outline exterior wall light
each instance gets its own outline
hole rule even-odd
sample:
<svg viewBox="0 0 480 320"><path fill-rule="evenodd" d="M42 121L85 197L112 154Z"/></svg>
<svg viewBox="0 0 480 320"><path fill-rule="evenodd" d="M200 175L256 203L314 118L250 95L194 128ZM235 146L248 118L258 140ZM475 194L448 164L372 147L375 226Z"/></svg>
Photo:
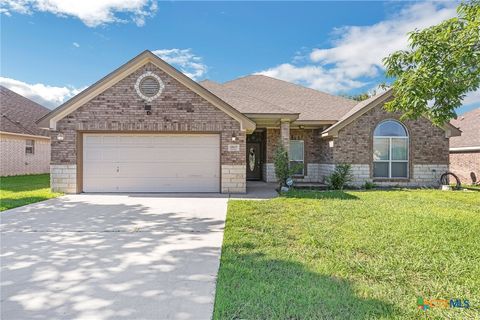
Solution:
<svg viewBox="0 0 480 320"><path fill-rule="evenodd" d="M232 135L232 141L235 142L237 138L234 132Z"/></svg>
<svg viewBox="0 0 480 320"><path fill-rule="evenodd" d="M58 141L63 141L64 139L64 134L62 133L58 133L57 138Z"/></svg>

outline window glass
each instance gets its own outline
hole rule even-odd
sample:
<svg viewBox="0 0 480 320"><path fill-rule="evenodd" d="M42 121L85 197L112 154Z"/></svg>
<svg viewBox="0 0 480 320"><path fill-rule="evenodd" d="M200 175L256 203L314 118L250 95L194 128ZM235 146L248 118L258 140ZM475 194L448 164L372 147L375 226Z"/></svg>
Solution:
<svg viewBox="0 0 480 320"><path fill-rule="evenodd" d="M298 175L303 175L304 173L304 141L302 140L291 140L290 143L289 151L290 167L297 166L300 168L293 174Z"/></svg>
<svg viewBox="0 0 480 320"><path fill-rule="evenodd" d="M34 154L34 140L26 140L26 144L25 153L28 154Z"/></svg>
<svg viewBox="0 0 480 320"><path fill-rule="evenodd" d="M374 136L407 136L407 134L405 128L401 124L396 121L390 120L381 123L377 126L374 132Z"/></svg>
<svg viewBox="0 0 480 320"><path fill-rule="evenodd" d="M383 177L388 178L389 176L389 163L387 162L374 162L373 168L374 173L374 177Z"/></svg>
<svg viewBox="0 0 480 320"><path fill-rule="evenodd" d="M304 144L302 140L291 140L290 143L290 149L289 156L290 160L295 161L303 161L304 159Z"/></svg>
<svg viewBox="0 0 480 320"><path fill-rule="evenodd" d="M407 160L408 154L408 139L402 138L392 138L392 160Z"/></svg>
<svg viewBox="0 0 480 320"><path fill-rule="evenodd" d="M298 168L294 173L294 175L302 175L304 174L304 170L303 161L290 161L290 168L293 168L294 166L298 166Z"/></svg>
<svg viewBox="0 0 480 320"><path fill-rule="evenodd" d="M407 171L408 163L406 162L392 162L391 169L392 171L391 176L394 178L399 178L397 177L406 178L407 176Z"/></svg>
<svg viewBox="0 0 480 320"><path fill-rule="evenodd" d="M389 139L387 138L374 138L373 155L373 160L388 160L389 158Z"/></svg>

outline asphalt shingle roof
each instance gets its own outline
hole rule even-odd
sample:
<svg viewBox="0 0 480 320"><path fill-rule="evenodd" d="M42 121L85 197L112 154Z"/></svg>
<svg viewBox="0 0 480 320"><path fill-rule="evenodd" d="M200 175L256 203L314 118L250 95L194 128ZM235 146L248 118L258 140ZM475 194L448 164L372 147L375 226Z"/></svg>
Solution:
<svg viewBox="0 0 480 320"><path fill-rule="evenodd" d="M223 99L232 106L242 112L247 113L251 112L260 113L280 113L280 109L285 113L299 113L299 120L330 120L334 121L338 120L354 106L358 103L356 101L337 96L332 95L284 81L261 75L250 75L221 84L211 85L210 81L200 83L216 95ZM247 97L256 99L255 107L251 108L241 99ZM235 98L231 97L230 95L239 95ZM227 93L229 89L235 93Z"/></svg>
<svg viewBox="0 0 480 320"><path fill-rule="evenodd" d="M453 137L450 138L450 148L469 147L480 147L480 108L475 109L466 113L451 121L451 124L459 128L462 132L461 136Z"/></svg>
<svg viewBox="0 0 480 320"><path fill-rule="evenodd" d="M292 113L292 111L271 103L245 94L237 91L237 90L228 88L223 85L210 80L205 80L200 82L201 85L214 94L235 108L239 111L243 113Z"/></svg>
<svg viewBox="0 0 480 320"><path fill-rule="evenodd" d="M48 131L38 127L35 121L47 114L50 110L0 85L0 131L21 134L34 135L49 136Z"/></svg>

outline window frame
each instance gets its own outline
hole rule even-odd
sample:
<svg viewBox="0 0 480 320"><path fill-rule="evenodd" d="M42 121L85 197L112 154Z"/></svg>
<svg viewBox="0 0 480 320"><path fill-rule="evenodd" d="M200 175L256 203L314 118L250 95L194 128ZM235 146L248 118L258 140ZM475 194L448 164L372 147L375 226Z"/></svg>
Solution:
<svg viewBox="0 0 480 320"><path fill-rule="evenodd" d="M409 179L409 172L410 174L409 165L409 153L410 145L409 147L410 140L410 136L408 131L406 127L400 122L394 119L386 119L376 125L373 131L372 152L372 177L375 179ZM397 122L396 123L404 128L406 136L375 136L375 133L374 133L378 126L387 121ZM377 160L373 159L375 139L388 139L388 150L389 152L387 160ZM392 151L393 139L406 139L406 160L394 160ZM406 163L406 176L398 177L400 176L392 176L392 163ZM388 163L388 176L375 176L375 171L374 169L375 163Z"/></svg>
<svg viewBox="0 0 480 320"><path fill-rule="evenodd" d="M293 174L293 176L304 176L305 174L305 142L304 140L296 139L294 140L290 140L289 143L289 148L288 152L289 160L289 167L291 164L291 162L297 162L295 163L301 162L302 164L302 172ZM291 158L291 150L290 150L292 141L293 142L301 142L302 148L302 159L300 160L295 160Z"/></svg>
<svg viewBox="0 0 480 320"><path fill-rule="evenodd" d="M25 154L28 155L34 155L35 153L35 140L31 139L26 139L25 142ZM31 142L31 145L29 145L29 142ZM27 151L30 150L31 150L31 152Z"/></svg>

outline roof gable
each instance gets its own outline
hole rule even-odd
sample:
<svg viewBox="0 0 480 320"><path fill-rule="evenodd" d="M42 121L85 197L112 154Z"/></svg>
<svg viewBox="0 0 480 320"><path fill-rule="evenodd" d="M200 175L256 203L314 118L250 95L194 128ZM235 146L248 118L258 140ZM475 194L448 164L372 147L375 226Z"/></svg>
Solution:
<svg viewBox="0 0 480 320"><path fill-rule="evenodd" d="M39 128L36 121L43 116L49 113L50 110L33 101L30 100L0 85L0 111L1 115L0 122L1 131L18 134L45 136L49 136L48 131Z"/></svg>
<svg viewBox="0 0 480 320"><path fill-rule="evenodd" d="M199 95L216 107L223 111L241 124L242 130L251 131L255 130L255 123L240 112L182 73L161 59L150 51L146 50L134 58L69 100L39 120L38 122L41 126L50 128L55 130L57 121L63 118L89 101L96 96L117 83L145 64L150 62L180 83Z"/></svg>
<svg viewBox="0 0 480 320"><path fill-rule="evenodd" d="M389 89L384 92L380 93L358 103L337 122L322 132L322 137L329 137L327 136L336 137L339 131L340 130L373 108L377 107L391 99L393 96L393 89ZM460 135L461 133L458 129L449 123L446 123L442 128L445 132L447 137Z"/></svg>

